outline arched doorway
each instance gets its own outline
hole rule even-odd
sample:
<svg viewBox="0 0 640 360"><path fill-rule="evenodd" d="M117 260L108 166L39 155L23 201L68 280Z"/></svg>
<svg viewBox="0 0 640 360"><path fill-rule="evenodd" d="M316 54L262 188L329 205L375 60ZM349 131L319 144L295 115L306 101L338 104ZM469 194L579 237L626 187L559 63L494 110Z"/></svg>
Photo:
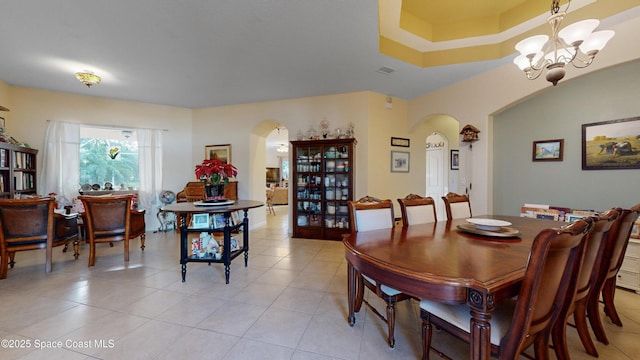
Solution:
<svg viewBox="0 0 640 360"><path fill-rule="evenodd" d="M251 177L249 181L250 195L255 199L261 199L266 202L266 198L267 178L266 173L269 168L278 168L277 179L271 179L273 183L283 187L287 185L288 171L286 165L290 160L290 155L288 151L277 151L280 149L289 148L289 132L285 124L274 120L263 120L254 127L251 132L251 137L247 151L250 156L250 172L259 175ZM267 224L267 211L262 212L255 212L252 216L253 226L259 226ZM284 206L275 210L279 212L288 212L288 206ZM291 214L287 213L289 232L291 232ZM285 190L287 202L290 202L290 194Z"/></svg>

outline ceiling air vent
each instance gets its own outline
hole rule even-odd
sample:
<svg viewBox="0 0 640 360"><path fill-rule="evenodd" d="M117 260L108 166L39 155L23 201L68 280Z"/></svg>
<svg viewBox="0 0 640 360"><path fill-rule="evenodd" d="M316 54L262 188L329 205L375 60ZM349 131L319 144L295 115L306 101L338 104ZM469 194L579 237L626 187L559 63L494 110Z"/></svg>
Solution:
<svg viewBox="0 0 640 360"><path fill-rule="evenodd" d="M376 70L376 72L386 75L388 75L395 71L394 69L387 67L383 66Z"/></svg>

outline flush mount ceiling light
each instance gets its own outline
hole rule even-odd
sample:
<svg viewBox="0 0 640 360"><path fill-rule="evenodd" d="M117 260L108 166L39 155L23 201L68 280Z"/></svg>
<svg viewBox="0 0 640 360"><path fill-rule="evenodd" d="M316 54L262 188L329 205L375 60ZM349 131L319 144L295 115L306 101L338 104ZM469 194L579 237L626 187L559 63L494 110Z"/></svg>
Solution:
<svg viewBox="0 0 640 360"><path fill-rule="evenodd" d="M90 71L85 70L82 72L77 72L75 75L78 80L88 87L90 87L99 83L100 83L101 79L101 78Z"/></svg>
<svg viewBox="0 0 640 360"><path fill-rule="evenodd" d="M280 144L277 149L277 152L285 153L288 152L288 147L284 144Z"/></svg>
<svg viewBox="0 0 640 360"><path fill-rule="evenodd" d="M528 79L535 80L546 70L546 79L555 86L565 75L564 65L571 63L575 68L584 68L590 65L598 52L602 50L610 39L614 36L615 32L611 30L593 32L599 24L599 20L593 19L584 20L570 25L560 30L559 29L570 4L570 0L565 11L560 11L559 0L552 0L551 15L547 20L552 28L552 35L551 39L546 35L538 35L527 38L517 43L515 47L521 54L514 59L514 63L524 72Z"/></svg>

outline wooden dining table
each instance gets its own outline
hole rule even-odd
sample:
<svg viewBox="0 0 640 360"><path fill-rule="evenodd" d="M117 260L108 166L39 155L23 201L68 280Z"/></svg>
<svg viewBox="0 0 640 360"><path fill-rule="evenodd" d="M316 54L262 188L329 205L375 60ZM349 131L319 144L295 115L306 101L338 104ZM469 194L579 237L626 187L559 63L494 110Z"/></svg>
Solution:
<svg viewBox="0 0 640 360"><path fill-rule="evenodd" d="M475 217L503 220L512 223L509 227L516 236L510 237L500 237L480 235L463 231L459 228L469 226L464 219L345 234L343 239L348 267L348 297L349 307L348 322L352 327L355 323L355 312L360 310L363 288L359 273L366 275L383 284L420 299L427 299L449 304L468 304L472 318L470 326L471 332L470 359L490 359L490 318L495 306L503 300L517 295L525 270L533 239L542 229L562 226L567 223L549 220L508 216L484 215Z"/></svg>

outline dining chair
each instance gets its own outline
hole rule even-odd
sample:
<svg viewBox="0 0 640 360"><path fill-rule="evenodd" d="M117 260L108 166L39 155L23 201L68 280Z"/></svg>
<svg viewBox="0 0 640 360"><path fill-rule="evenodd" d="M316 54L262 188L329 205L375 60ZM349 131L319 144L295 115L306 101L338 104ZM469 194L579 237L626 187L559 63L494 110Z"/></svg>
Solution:
<svg viewBox="0 0 640 360"><path fill-rule="evenodd" d="M133 195L119 195L117 196L81 196L78 198L82 201L85 211L84 217L86 221L87 234L90 250L88 265L90 267L95 265L96 249L96 243L112 243L118 241L124 241L124 260L129 262L129 245L131 225L131 204Z"/></svg>
<svg viewBox="0 0 640 360"><path fill-rule="evenodd" d="M527 348L533 344L536 359L546 359L550 356L548 348L551 329L565 303L568 294L573 294L577 281L576 274L580 267L586 236L593 227L593 220L588 218L578 220L562 228L551 228L540 231L533 241L518 296L498 303L491 314L490 327L491 354L501 359L516 359ZM465 304L455 305L445 304L423 299L420 303L420 314L422 321L423 359L429 359L433 326L437 327L468 343L471 341L471 318L469 307ZM437 353L443 354L436 349Z"/></svg>
<svg viewBox="0 0 640 360"><path fill-rule="evenodd" d="M606 238L610 229L618 217L619 213L614 209L612 209L594 218L595 223L593 229L587 236L583 258L575 293L572 300L562 310L552 330L552 341L557 360L566 360L570 359L567 342L566 333L567 324L570 316L573 315L575 325L580 339L587 353L598 358L598 353L592 340L589 331L587 319L587 300L591 292L592 287L595 283L598 275L600 264L605 253L605 248Z"/></svg>
<svg viewBox="0 0 640 360"><path fill-rule="evenodd" d="M138 237L140 238L140 247L143 252L145 248L146 236L146 225L145 218L146 210L132 209L130 219L130 228L129 239L132 240Z"/></svg>
<svg viewBox="0 0 640 360"><path fill-rule="evenodd" d="M442 198L444 202L448 220L459 219L464 218L468 218L472 217L470 201L469 197L466 195L449 192L444 196Z"/></svg>
<svg viewBox="0 0 640 360"><path fill-rule="evenodd" d="M362 303L366 304L372 311L377 316L386 323L388 328L387 341L388 345L393 348L395 344L394 332L395 322L395 306L397 302L413 298L412 297L397 290L387 286L375 280L375 274L366 275L359 273L357 281L358 286L355 304L355 312L359 312ZM393 210L393 204L391 200L382 200L372 197L366 196L356 201L348 201L350 219L354 231L358 232L385 229L391 229L395 226ZM381 314L371 303L364 298L364 287L367 288L386 303L386 317Z"/></svg>
<svg viewBox="0 0 640 360"><path fill-rule="evenodd" d="M424 197L414 194L410 194L402 199L396 199L399 203L402 215L403 226L437 222L437 217L434 199L431 197Z"/></svg>
<svg viewBox="0 0 640 360"><path fill-rule="evenodd" d="M8 274L8 267L14 268L15 262L15 251L46 249L45 272L52 272L52 248L63 245L68 246L69 238L62 236L59 240L55 238L54 215L55 198L33 198L31 199L0 199L0 279L5 279Z"/></svg>
<svg viewBox="0 0 640 360"><path fill-rule="evenodd" d="M267 212L275 216L276 214L275 210L273 207L273 198L275 191L275 187L270 187L270 188L266 190L266 198Z"/></svg>
<svg viewBox="0 0 640 360"><path fill-rule="evenodd" d="M617 275L623 261L633 225L640 213L640 203L629 209L616 208L620 215L611 228L605 246L605 255L598 270L598 278L593 286L593 290L587 302L587 312L590 324L596 338L600 342L604 344L609 344L599 311L600 295L604 304L604 314L610 317L611 321L616 325L621 327L622 323L617 313L614 303Z"/></svg>

